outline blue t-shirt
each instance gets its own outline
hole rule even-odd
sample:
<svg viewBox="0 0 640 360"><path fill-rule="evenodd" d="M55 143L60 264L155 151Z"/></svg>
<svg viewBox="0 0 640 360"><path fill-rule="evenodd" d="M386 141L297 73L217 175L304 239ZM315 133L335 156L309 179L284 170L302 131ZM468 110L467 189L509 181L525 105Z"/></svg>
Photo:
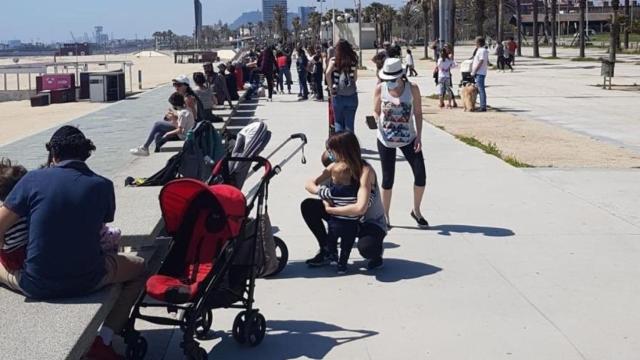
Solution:
<svg viewBox="0 0 640 360"><path fill-rule="evenodd" d="M40 299L77 296L85 294L96 287L105 274L104 255L100 246L100 232L102 225L113 221L115 210L115 196L112 182L92 172L84 162L73 160L61 162L54 167L31 171L20 180L4 202L4 206L22 217L28 217L29 237L27 245L27 255L19 285L27 296Z"/></svg>

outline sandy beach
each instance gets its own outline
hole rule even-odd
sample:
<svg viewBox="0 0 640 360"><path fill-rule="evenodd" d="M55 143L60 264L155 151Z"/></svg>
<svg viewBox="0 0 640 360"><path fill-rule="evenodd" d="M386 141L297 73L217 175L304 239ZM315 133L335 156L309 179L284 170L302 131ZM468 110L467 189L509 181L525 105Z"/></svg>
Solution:
<svg viewBox="0 0 640 360"><path fill-rule="evenodd" d="M0 102L0 145L9 143L46 129L54 127L109 105L105 103L94 103L87 101L80 101L72 103L56 104L44 107L31 107L29 100L23 101ZM145 56L137 57L131 54L110 55L106 57L108 61L130 61L134 64L132 68L133 77L132 90L139 93L138 70L142 70L142 92L170 82L175 75L184 74L190 76L193 72L202 70L202 64L174 64L173 55L146 57ZM53 62L53 56L39 56L35 57L20 57L20 64L43 62ZM91 65L88 71L97 71L116 70L121 67L115 63L108 67L96 65ZM105 55L94 55L78 57L78 61L101 61L105 60ZM17 82L14 75L7 75L8 89L16 89ZM21 89L28 88L28 75L22 74L20 79ZM77 57L56 57L58 62L75 62ZM12 58L0 58L0 65L13 64ZM229 51L222 51L219 56L229 58ZM127 71L127 92L130 88L129 75ZM32 77L32 88L35 88L35 77Z"/></svg>

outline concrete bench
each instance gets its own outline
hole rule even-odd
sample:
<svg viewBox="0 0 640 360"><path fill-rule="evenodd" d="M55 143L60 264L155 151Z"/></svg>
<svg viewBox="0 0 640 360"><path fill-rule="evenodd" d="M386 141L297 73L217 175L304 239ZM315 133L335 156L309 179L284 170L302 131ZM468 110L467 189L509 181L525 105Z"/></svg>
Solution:
<svg viewBox="0 0 640 360"><path fill-rule="evenodd" d="M0 338L0 358L5 359L79 359L86 352L96 336L97 330L108 314L120 293L120 286L111 286L84 297L49 301L32 301L19 294L0 287L0 322L2 330ZM152 271L159 268L168 248L168 240L156 238L162 228L161 214L158 202L160 187L124 188L124 178L131 173L150 175L162 167L171 154L163 153L144 158L134 158L127 169L113 179L116 189L116 219L113 224L121 229L123 233L121 245L127 248L129 252L143 257Z"/></svg>

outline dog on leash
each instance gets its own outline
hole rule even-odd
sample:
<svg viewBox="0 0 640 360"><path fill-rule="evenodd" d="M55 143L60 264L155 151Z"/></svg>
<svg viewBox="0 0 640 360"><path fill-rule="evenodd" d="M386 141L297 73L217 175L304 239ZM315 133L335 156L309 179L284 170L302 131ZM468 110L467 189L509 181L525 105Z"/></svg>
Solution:
<svg viewBox="0 0 640 360"><path fill-rule="evenodd" d="M475 105L478 95L478 91L477 87L473 84L467 84L460 89L460 94L464 107L464 112L471 111L471 112L475 111Z"/></svg>

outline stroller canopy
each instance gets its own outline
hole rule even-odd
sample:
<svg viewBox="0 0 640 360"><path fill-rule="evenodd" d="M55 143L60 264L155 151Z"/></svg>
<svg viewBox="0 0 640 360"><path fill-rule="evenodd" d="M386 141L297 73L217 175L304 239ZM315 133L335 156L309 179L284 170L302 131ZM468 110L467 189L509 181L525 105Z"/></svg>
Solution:
<svg viewBox="0 0 640 360"><path fill-rule="evenodd" d="M248 158L258 156L264 149L268 143L271 137L271 133L268 129L266 124L261 121L257 121L246 126L237 134L237 138L231 156L234 157L243 157ZM230 181L225 181L225 183L229 183L241 189L246 179L251 164L248 162L237 162L233 161L229 163L229 174L233 179Z"/></svg>
<svg viewBox="0 0 640 360"><path fill-rule="evenodd" d="M230 233L230 237L236 237L240 232L243 221L246 215L246 201L244 196L241 191L232 186L222 184L209 186L200 181L189 179L179 179L171 182L164 186L160 194L160 204L162 213L165 223L165 228L169 234L175 234L180 228L185 218L187 211L194 200L200 196L210 196L218 202L222 214L219 214L220 223L216 225L227 225Z"/></svg>

